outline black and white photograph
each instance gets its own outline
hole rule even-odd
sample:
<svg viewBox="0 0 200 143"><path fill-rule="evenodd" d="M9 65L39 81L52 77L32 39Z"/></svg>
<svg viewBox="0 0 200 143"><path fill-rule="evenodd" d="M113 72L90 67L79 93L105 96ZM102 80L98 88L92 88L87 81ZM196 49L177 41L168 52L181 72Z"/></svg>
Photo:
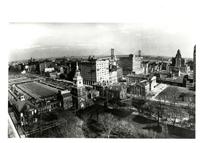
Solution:
<svg viewBox="0 0 200 143"><path fill-rule="evenodd" d="M11 19L8 24L9 32L9 46L7 68L8 74L7 89L8 94L6 111L7 123L7 138L51 138L78 139L82 138L93 139L196 139L197 126L196 107L198 103L196 96L196 90L198 90L197 78L196 53L199 47L195 31L196 30L193 21L189 21L189 15L186 11L184 15L178 20L176 16L182 15L179 12L175 13L176 9L176 5L172 7L174 14L168 8L172 5L168 3L166 8L164 3L159 3L160 7L155 6L154 4L150 5L154 8L154 12L148 14L148 9L144 9L142 14L135 13L131 21L126 19L132 15L124 9L132 7L122 8L130 15L124 18L119 11L118 14L122 20L118 21L114 21L106 19L102 21L92 19L79 21L69 20L49 21L35 20L37 21ZM155 8L161 9L165 12L156 17L150 14L158 14ZM144 15L148 20L144 22ZM187 3L181 11L183 11Z"/></svg>
<svg viewBox="0 0 200 143"><path fill-rule="evenodd" d="M17 43L13 43L13 50L10 54L9 71L8 103L9 121L9 137L16 135L22 137L54 137L79 138L83 137L90 138L195 138L195 66L196 46L187 35L181 35L167 32L161 29L153 28L145 29L142 25L127 24L75 23L71 24L63 23L33 23L11 23L14 38L16 38ZM24 46L22 50L15 50L17 46Z"/></svg>

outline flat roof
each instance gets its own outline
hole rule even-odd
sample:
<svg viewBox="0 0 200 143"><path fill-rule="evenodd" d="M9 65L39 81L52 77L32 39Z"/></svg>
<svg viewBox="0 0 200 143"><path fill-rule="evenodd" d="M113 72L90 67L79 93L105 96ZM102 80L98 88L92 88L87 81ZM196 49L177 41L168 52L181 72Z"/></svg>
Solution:
<svg viewBox="0 0 200 143"><path fill-rule="evenodd" d="M47 85L41 84L43 83L35 82L26 82L28 83L18 84L18 88L19 87L23 90L29 94L33 97L38 98L38 97L41 98L53 95L59 92L58 91L56 88L53 88Z"/></svg>

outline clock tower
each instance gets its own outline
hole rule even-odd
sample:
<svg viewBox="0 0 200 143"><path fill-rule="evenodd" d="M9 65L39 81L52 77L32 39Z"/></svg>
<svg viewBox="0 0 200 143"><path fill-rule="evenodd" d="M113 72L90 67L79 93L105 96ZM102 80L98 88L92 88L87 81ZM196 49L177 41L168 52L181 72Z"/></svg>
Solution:
<svg viewBox="0 0 200 143"><path fill-rule="evenodd" d="M73 79L74 82L77 87L77 88L82 87L83 87L83 79L80 73L79 67L78 66L78 62L76 62L76 70L75 75Z"/></svg>
<svg viewBox="0 0 200 143"><path fill-rule="evenodd" d="M73 79L74 83L74 87L73 85L71 92L72 96L73 108L74 106L75 110L79 110L79 109L87 107L86 106L86 97L87 99L86 95L85 86L83 84L83 79L80 73L79 67L78 66L78 62L76 62L76 71Z"/></svg>

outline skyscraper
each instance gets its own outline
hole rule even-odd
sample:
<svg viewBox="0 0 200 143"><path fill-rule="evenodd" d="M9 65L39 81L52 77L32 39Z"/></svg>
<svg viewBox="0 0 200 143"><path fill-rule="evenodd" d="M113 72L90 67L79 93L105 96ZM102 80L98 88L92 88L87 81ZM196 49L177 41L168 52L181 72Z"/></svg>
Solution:
<svg viewBox="0 0 200 143"><path fill-rule="evenodd" d="M193 65L194 63L193 68L193 73L194 85L195 87L196 79L196 45L194 46L193 59Z"/></svg>
<svg viewBox="0 0 200 143"><path fill-rule="evenodd" d="M109 82L109 61L108 59L98 58L98 59L82 61L80 64L81 76L82 74L84 84L91 85L92 85L96 82L101 82L99 83L105 82Z"/></svg>

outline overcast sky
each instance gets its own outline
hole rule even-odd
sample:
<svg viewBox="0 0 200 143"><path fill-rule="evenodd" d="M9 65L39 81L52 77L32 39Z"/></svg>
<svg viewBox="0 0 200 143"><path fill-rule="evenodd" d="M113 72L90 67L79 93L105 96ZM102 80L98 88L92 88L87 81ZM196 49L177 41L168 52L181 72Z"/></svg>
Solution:
<svg viewBox="0 0 200 143"><path fill-rule="evenodd" d="M103 0L99 1L89 0L74 0L71 2L65 2L67 0L50 2L49 0L36 2L35 0L31 2L25 0L22 2L12 2L8 11L9 17L9 42L7 42L9 47L9 60L27 59L31 57L35 58L39 58L65 56L110 55L110 49L114 48L116 54L135 54L140 49L142 53L148 55L170 56L174 56L179 48L183 57L192 57L194 45L198 42L197 38L199 34L198 28L199 28L199 6L196 0L181 1L177 0L167 0L163 1L157 0L126 0L126 3L122 0Z"/></svg>
<svg viewBox="0 0 200 143"><path fill-rule="evenodd" d="M114 24L110 23L105 24L101 23L97 24L93 23L88 24L58 23L10 23L11 36L9 60L16 60L29 58L31 57L36 58L47 57L70 56L104 55L110 55L110 49L113 48L115 49L115 54L129 54L131 53L136 54L139 49L142 51L142 54L154 55L167 56L174 56L179 48L183 57L192 57L193 49L195 42L192 33L191 29L187 27L175 25L159 25L137 24Z"/></svg>

